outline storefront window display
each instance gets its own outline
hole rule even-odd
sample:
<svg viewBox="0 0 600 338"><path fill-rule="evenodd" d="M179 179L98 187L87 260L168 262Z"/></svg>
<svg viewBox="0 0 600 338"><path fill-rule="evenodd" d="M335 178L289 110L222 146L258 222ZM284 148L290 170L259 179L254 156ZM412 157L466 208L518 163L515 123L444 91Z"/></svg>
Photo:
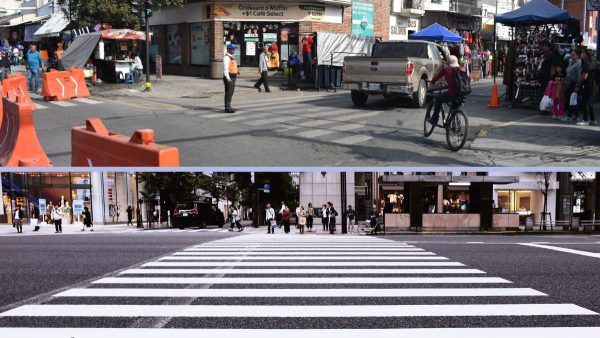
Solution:
<svg viewBox="0 0 600 338"><path fill-rule="evenodd" d="M182 64L182 45L180 27L179 25L167 25L167 64Z"/></svg>
<svg viewBox="0 0 600 338"><path fill-rule="evenodd" d="M191 24L191 65L209 65L209 53L210 49L209 32L209 25L208 21L203 23L195 23Z"/></svg>
<svg viewBox="0 0 600 338"><path fill-rule="evenodd" d="M132 206L134 216L137 203L137 197L135 175L128 173L119 173L109 172L105 174L103 183L104 187L105 197L104 206L105 204L104 217L106 221L115 223L127 221L127 211L128 206Z"/></svg>
<svg viewBox="0 0 600 338"><path fill-rule="evenodd" d="M443 213L469 213L470 199L470 194L468 189L465 190L463 187L444 186Z"/></svg>
<svg viewBox="0 0 600 338"><path fill-rule="evenodd" d="M498 207L502 213L517 213L521 215L530 215L532 212L532 191L524 190L502 190L498 192Z"/></svg>

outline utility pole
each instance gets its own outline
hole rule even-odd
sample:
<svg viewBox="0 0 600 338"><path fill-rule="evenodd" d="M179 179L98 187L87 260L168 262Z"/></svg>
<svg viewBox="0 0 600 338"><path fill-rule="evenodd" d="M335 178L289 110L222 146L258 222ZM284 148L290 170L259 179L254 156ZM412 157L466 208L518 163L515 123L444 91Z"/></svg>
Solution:
<svg viewBox="0 0 600 338"><path fill-rule="evenodd" d="M146 80L145 91L150 91L150 43L151 39L149 29L149 19L153 14L153 0L147 0L143 2L143 6L138 0L131 1L132 8L132 12L139 15L141 21L143 19L145 27L145 38L146 42L145 53L145 62Z"/></svg>

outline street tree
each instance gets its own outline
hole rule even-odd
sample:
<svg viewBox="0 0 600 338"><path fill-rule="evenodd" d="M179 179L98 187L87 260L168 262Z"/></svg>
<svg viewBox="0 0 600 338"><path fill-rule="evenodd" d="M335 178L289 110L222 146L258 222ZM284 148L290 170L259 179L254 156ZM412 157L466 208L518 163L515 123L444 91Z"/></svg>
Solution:
<svg viewBox="0 0 600 338"><path fill-rule="evenodd" d="M98 24L108 24L115 28L122 28L141 29L140 17L131 10L135 7L132 1L122 0L59 0L59 4L64 8L68 18L74 21L76 27L83 27L94 26ZM175 6L182 6L187 0L155 0L151 2L154 10L158 10L164 7ZM143 3L143 0L138 0L137 3Z"/></svg>
<svg viewBox="0 0 600 338"><path fill-rule="evenodd" d="M536 175L538 179L538 183L540 186L540 190L543 196L543 211L541 215L541 222L544 231L547 230L548 212L548 197L550 184L552 176L552 172L537 172Z"/></svg>
<svg viewBox="0 0 600 338"><path fill-rule="evenodd" d="M141 192L143 203L153 203L159 195L160 196L161 206L165 211L174 209L177 203L195 200L197 197L195 192L197 181L197 174L185 172L165 172L149 173L148 172L138 174L138 181L143 184L143 188Z"/></svg>

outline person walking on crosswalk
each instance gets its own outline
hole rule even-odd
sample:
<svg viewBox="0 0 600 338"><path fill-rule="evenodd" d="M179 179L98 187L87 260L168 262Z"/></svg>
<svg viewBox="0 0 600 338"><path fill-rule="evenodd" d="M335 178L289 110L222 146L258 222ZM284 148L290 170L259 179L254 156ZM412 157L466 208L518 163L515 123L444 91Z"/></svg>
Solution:
<svg viewBox="0 0 600 338"><path fill-rule="evenodd" d="M306 220L306 226L309 232L312 232L313 223L315 214L314 207L313 209L312 203L308 203L307 212L306 210L307 215Z"/></svg>
<svg viewBox="0 0 600 338"><path fill-rule="evenodd" d="M336 231L336 217L338 216L338 212L335 209L332 202L328 202L327 214L328 218L328 222L330 234L334 234Z"/></svg>
<svg viewBox="0 0 600 338"><path fill-rule="evenodd" d="M298 220L298 229L300 234L303 234L306 223L307 214L305 209L304 206L300 205L299 210L297 214Z"/></svg>
<svg viewBox="0 0 600 338"><path fill-rule="evenodd" d="M234 44L229 44L227 47L227 52L223 60L223 75L224 89L225 113L235 113L235 110L231 106L231 101L234 93L236 80L239 73L238 69L237 62L233 54L235 53L236 47Z"/></svg>
<svg viewBox="0 0 600 338"><path fill-rule="evenodd" d="M329 227L328 222L328 217L327 212L328 212L326 204L323 204L321 210L321 217L323 232L324 232L328 231Z"/></svg>
<svg viewBox="0 0 600 338"><path fill-rule="evenodd" d="M264 85L266 93L271 93L268 82L268 68L269 70L268 64L269 58L268 47L265 45L262 52L259 56L259 73L261 77L257 81L254 86L260 93L261 91L261 85Z"/></svg>

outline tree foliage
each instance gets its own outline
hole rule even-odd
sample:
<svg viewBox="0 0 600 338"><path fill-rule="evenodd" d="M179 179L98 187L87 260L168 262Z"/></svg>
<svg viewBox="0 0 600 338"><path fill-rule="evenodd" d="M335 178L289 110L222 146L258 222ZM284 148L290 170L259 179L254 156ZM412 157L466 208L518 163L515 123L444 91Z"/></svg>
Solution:
<svg viewBox="0 0 600 338"><path fill-rule="evenodd" d="M67 16L76 22L76 26L82 27L93 26L97 24L108 24L115 28L125 28L138 29L141 27L140 16L131 11L134 7L130 1L126 0L59 0L59 4L65 9ZM176 6L181 6L187 0L153 0L153 9L158 10L163 7ZM143 4L144 0L138 0L138 3Z"/></svg>
<svg viewBox="0 0 600 338"><path fill-rule="evenodd" d="M168 210L174 208L178 202L195 200L197 198L195 190L197 179L197 173L173 172L175 173L142 173L138 174L138 179L143 185L143 189L141 192L142 200L147 203L151 203L160 195L163 206Z"/></svg>

